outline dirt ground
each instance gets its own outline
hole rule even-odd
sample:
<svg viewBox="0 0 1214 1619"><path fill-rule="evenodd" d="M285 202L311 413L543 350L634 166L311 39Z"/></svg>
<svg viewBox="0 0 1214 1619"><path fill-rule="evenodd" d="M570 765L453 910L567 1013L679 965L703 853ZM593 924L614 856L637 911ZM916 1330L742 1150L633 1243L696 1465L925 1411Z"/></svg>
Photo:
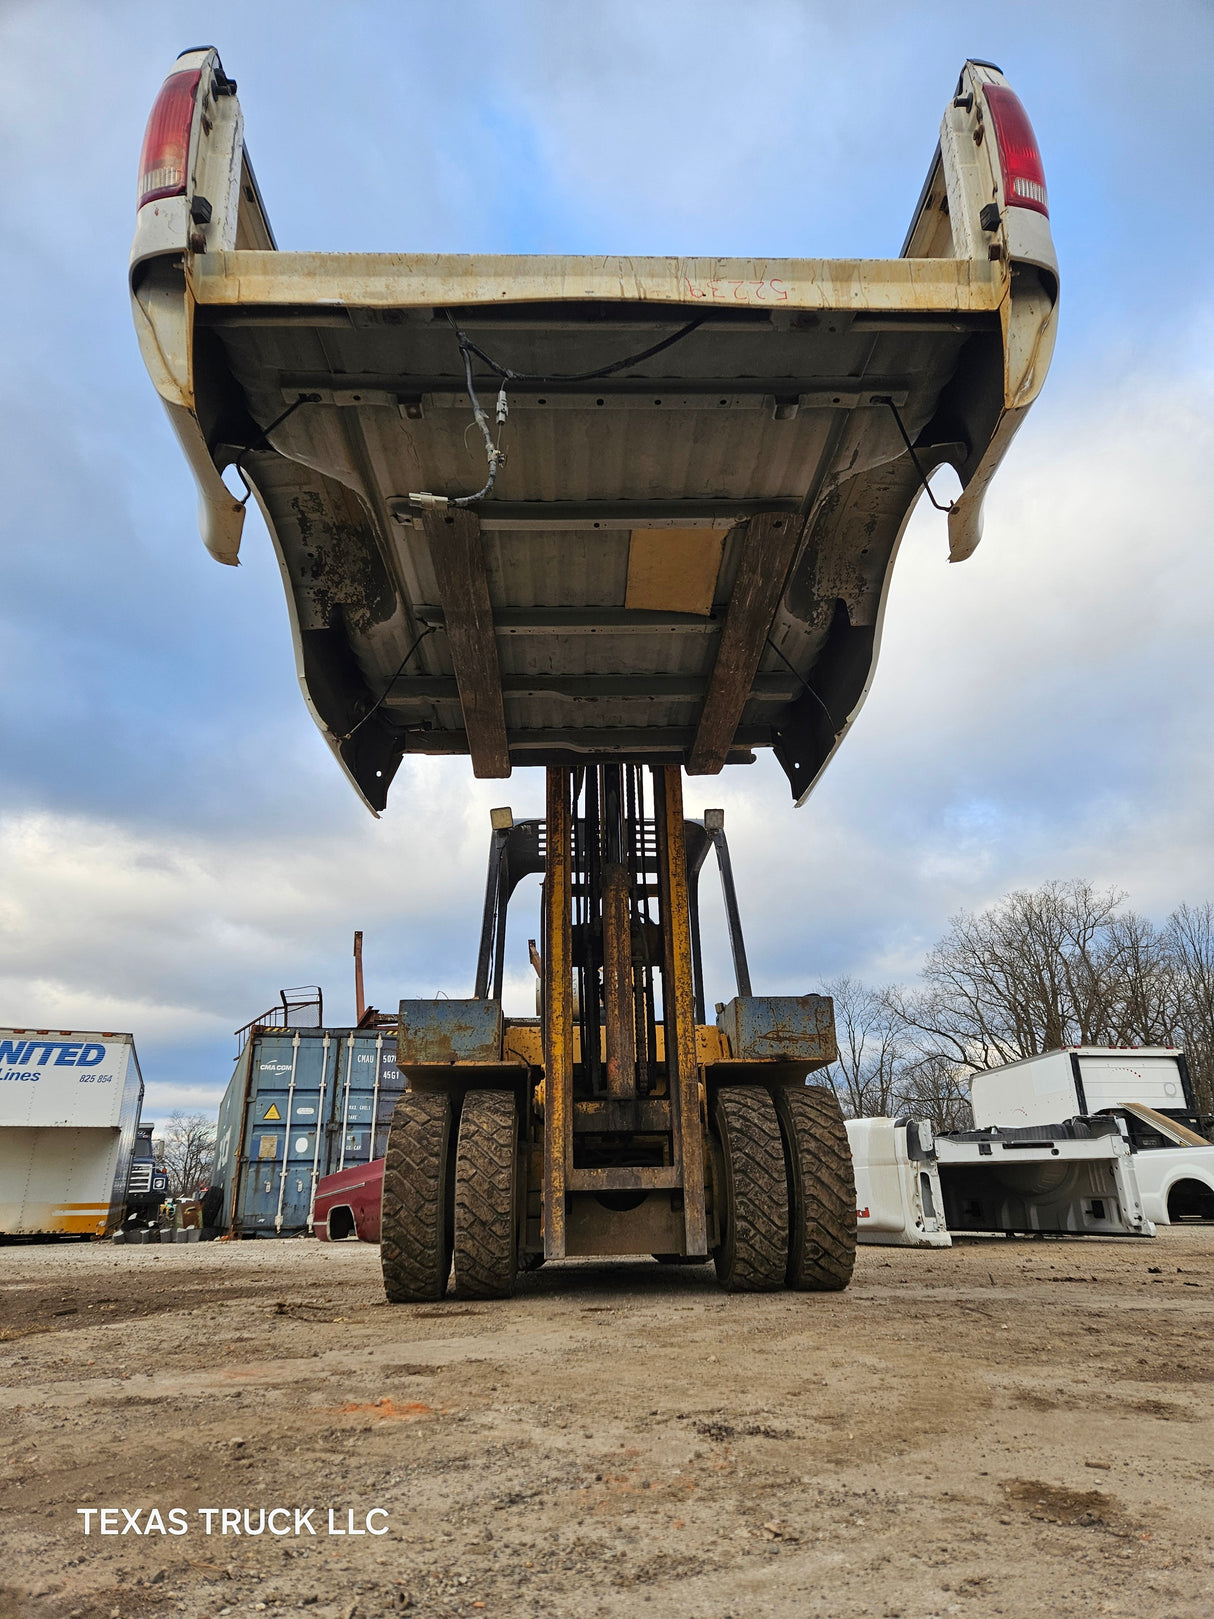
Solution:
<svg viewBox="0 0 1214 1619"><path fill-rule="evenodd" d="M1214 1616L1214 1353L1214 1228L1170 1228L1152 1242L968 1241L947 1252L862 1248L854 1284L845 1295L724 1296L708 1268L581 1262L543 1268L507 1303L387 1307L379 1285L377 1249L297 1240L179 1247L48 1246L0 1248L0 1409L5 1467L0 1492L0 1619L208 1619L218 1615L526 1619L926 1616ZM272 1507L287 1535L221 1533L225 1507L253 1531Z"/></svg>

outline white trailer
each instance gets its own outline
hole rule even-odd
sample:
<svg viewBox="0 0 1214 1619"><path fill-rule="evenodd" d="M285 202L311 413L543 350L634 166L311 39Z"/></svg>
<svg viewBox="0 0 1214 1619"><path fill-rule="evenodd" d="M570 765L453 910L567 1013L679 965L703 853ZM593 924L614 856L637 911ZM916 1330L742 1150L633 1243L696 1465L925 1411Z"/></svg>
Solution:
<svg viewBox="0 0 1214 1619"><path fill-rule="evenodd" d="M1153 1222L1214 1221L1214 1145L1193 1126L1201 1124L1185 1054L1173 1048L1127 1049L1080 1047L1049 1052L974 1075L970 1093L977 1126L1035 1126L1078 1114L1108 1114L1116 1118L1134 1156L1137 1182L1146 1214Z"/></svg>
<svg viewBox="0 0 1214 1619"><path fill-rule="evenodd" d="M101 1236L121 1219L144 1088L130 1033L0 1029L0 1238L36 1236Z"/></svg>
<svg viewBox="0 0 1214 1619"><path fill-rule="evenodd" d="M1088 1047L1058 1049L974 1074L971 1086L971 1101L977 1126L1024 1126L1098 1113L1130 1102L1173 1115L1191 1128L1195 1125L1196 1103L1185 1054L1174 1048L1121 1049Z"/></svg>
<svg viewBox="0 0 1214 1619"><path fill-rule="evenodd" d="M879 1246L949 1247L954 1233L1153 1236L1155 1227L1143 1205L1135 1173L1136 1160L1120 1121L1105 1117L1032 1127L978 1130L935 1136L928 1121L881 1118L848 1121L857 1191L858 1241Z"/></svg>

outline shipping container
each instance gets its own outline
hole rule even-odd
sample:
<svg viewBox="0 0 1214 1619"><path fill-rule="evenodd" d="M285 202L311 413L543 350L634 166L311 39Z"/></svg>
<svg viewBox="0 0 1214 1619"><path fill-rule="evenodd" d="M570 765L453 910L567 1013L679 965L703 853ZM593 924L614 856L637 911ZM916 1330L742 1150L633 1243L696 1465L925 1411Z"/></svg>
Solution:
<svg viewBox="0 0 1214 1619"><path fill-rule="evenodd" d="M220 1108L211 1185L223 1191L220 1227L239 1235L285 1235L311 1232L316 1184L323 1175L383 1156L393 1109L405 1082L396 1065L395 1029L308 1028L262 1030L251 1034L240 1055Z"/></svg>
<svg viewBox="0 0 1214 1619"><path fill-rule="evenodd" d="M132 1037L128 1033L0 1029L0 1237L59 1236L100 1236L121 1222L144 1089Z"/></svg>

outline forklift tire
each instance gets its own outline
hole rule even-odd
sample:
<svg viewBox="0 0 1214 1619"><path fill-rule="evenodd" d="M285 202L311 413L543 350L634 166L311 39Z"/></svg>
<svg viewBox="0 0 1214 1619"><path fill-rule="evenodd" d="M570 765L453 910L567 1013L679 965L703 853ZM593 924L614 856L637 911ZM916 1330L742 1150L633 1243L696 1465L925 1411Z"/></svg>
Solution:
<svg viewBox="0 0 1214 1619"><path fill-rule="evenodd" d="M393 1116L385 1153L381 1224L381 1262L385 1291L390 1304L440 1300L446 1292L452 1262L451 1153L453 1110L449 1095L405 1092L399 1098Z"/></svg>
<svg viewBox="0 0 1214 1619"><path fill-rule="evenodd" d="M716 1097L715 1120L722 1170L722 1242L713 1254L718 1279L727 1290L742 1292L770 1291L785 1286L789 1250L788 1185L780 1126L771 1094L757 1085L723 1087Z"/></svg>
<svg viewBox="0 0 1214 1619"><path fill-rule="evenodd" d="M774 1088L775 1107L783 1131L789 1186L790 1230L787 1285L801 1291L835 1291L844 1289L852 1278L856 1249L856 1200L850 1148L839 1102L832 1089L821 1086L791 1086Z"/></svg>
<svg viewBox="0 0 1214 1619"><path fill-rule="evenodd" d="M514 1292L518 1270L518 1211L516 1206L518 1153L516 1100L511 1091L487 1090L467 1092L462 1106L456 1155L454 1205L454 1270L456 1291L462 1298L506 1298Z"/></svg>

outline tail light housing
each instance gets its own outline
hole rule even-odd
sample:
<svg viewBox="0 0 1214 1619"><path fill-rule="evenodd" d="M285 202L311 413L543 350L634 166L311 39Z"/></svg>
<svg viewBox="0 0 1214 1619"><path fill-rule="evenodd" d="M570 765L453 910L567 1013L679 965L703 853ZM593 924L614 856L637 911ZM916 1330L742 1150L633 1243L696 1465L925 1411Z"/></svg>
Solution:
<svg viewBox="0 0 1214 1619"><path fill-rule="evenodd" d="M140 158L137 209L152 201L184 194L187 188L189 147L197 90L201 75L200 69L173 72L164 82L153 106L146 129Z"/></svg>
<svg viewBox="0 0 1214 1619"><path fill-rule="evenodd" d="M1049 217L1048 201L1043 167L1036 137L1024 107L1014 92L1005 86L987 84L983 87L990 114L1002 169L1005 205L1027 208Z"/></svg>

